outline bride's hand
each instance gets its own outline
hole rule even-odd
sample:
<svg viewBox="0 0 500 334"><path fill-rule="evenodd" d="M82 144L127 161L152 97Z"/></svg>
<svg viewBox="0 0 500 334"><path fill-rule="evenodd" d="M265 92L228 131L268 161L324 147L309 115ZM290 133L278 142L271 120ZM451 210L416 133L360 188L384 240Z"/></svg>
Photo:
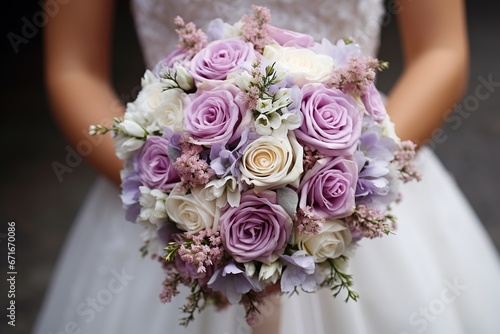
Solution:
<svg viewBox="0 0 500 334"><path fill-rule="evenodd" d="M265 302L260 309L260 313L257 317L256 322L252 327L252 334L276 334L280 332L281 308L281 294L280 296L281 289L279 283L278 283L267 286L264 290L265 295L266 294Z"/></svg>
<svg viewBox="0 0 500 334"><path fill-rule="evenodd" d="M464 0L421 0L417 1L401 0L400 4L399 24L404 52L405 68L402 75L389 95L387 106L391 119L395 124L398 135L404 140L410 139L419 144L423 144L432 137L443 121L448 111L458 102L465 90L468 72L468 48Z"/></svg>
<svg viewBox="0 0 500 334"><path fill-rule="evenodd" d="M98 124L109 125L114 117L120 117L123 113L123 107L112 88L110 77L110 49L111 29L113 13L113 0L92 1L74 0L60 7L58 14L50 19L44 31L44 42L46 85L51 106L54 116L60 128L74 148L98 170L116 183L120 182L119 172L123 163L115 156L112 138L108 136L91 144L90 148L86 146L84 151L81 147L90 142L87 137L88 129L91 124Z"/></svg>

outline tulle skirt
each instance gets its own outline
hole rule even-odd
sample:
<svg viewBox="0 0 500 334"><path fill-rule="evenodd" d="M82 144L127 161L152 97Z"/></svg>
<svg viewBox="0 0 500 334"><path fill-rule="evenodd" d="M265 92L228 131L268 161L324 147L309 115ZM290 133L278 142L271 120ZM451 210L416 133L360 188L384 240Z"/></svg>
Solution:
<svg viewBox="0 0 500 334"><path fill-rule="evenodd" d="M324 289L312 294L300 293L291 297L284 296L269 302L262 312L263 316L280 320L280 334L318 333L353 334L463 333L494 334L500 333L500 261L495 249L480 222L452 179L431 151L423 148L418 156L418 165L423 175L423 181L404 185L402 202L393 210L398 217L398 229L396 234L378 240L363 240L350 261L350 272L354 275L355 289L360 295L359 301L344 303L342 296L333 299L329 290ZM158 297L163 276L159 263L149 258L142 258L139 252L142 227L125 221L116 187L101 179L91 190L66 242L33 332L37 334L76 333L164 334L173 333L233 334L251 333L245 321L243 307L235 306L223 311L217 311L209 305L186 329L178 325L182 313L179 309L185 302L186 291L169 304L161 304Z"/></svg>

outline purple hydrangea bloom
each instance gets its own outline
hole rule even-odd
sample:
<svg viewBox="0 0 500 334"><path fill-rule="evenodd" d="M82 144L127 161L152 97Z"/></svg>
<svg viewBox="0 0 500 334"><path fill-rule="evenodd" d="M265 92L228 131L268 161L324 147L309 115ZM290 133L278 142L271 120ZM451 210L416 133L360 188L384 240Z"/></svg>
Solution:
<svg viewBox="0 0 500 334"><path fill-rule="evenodd" d="M390 163L394 158L393 154L397 146L393 139L383 136L381 127L375 124L374 120L369 117L366 125L366 130L361 136L358 150L354 153L353 158L358 166L359 174L356 191L356 204L370 204L377 207L384 208L397 198L397 176Z"/></svg>
<svg viewBox="0 0 500 334"><path fill-rule="evenodd" d="M222 178L230 174L239 179L241 174L239 170L238 163L243 154L243 153L247 146L257 138L257 134L251 131L247 128L242 131L239 143L232 149L221 143L213 144L210 150L210 166L215 172L218 177Z"/></svg>
<svg viewBox="0 0 500 334"><path fill-rule="evenodd" d="M211 21L208 26L206 31L207 37L207 42L209 43L213 41L220 40L224 38L226 27L225 29L225 24L223 20L219 18L216 19Z"/></svg>
<svg viewBox="0 0 500 334"><path fill-rule="evenodd" d="M135 169L129 170L124 169L121 173L121 186L122 190L121 194L121 198L126 215L126 220L130 221L135 223L140 212L141 206L140 208L139 200L140 194L139 187L143 185L138 174Z"/></svg>
<svg viewBox="0 0 500 334"><path fill-rule="evenodd" d="M262 290L257 277L248 277L245 273L245 271L237 267L235 263L231 262L224 267L216 271L212 276L208 283L208 287L216 291L221 291L228 299L230 303L235 304L239 302L242 294L244 294L252 290L258 291Z"/></svg>
<svg viewBox="0 0 500 334"><path fill-rule="evenodd" d="M283 255L281 257L286 267L283 272L281 278L281 292L288 293L294 291L295 288L299 286L306 292L314 292L321 281L321 278L315 272L315 264L313 256L307 256L304 251L298 251L291 256Z"/></svg>
<svg viewBox="0 0 500 334"><path fill-rule="evenodd" d="M323 38L321 44L317 44L311 49L318 53L327 55L333 58L335 67L346 67L348 60L352 57L360 56L361 52L358 44L352 43L346 44L344 40L338 40L335 44L331 43L327 38Z"/></svg>
<svg viewBox="0 0 500 334"><path fill-rule="evenodd" d="M177 227L176 224L175 224L171 222L167 222L167 223L162 224L158 227L157 232L157 234L159 238L164 244L168 244L169 242L173 241L174 236L177 234L182 233Z"/></svg>

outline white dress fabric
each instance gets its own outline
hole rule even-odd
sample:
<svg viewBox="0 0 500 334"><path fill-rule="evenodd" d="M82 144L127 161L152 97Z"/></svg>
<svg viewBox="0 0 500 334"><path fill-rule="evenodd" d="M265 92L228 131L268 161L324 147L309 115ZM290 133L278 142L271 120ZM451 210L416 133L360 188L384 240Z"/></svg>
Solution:
<svg viewBox="0 0 500 334"><path fill-rule="evenodd" d="M423 148L418 155L418 166L423 175L423 181L402 186L403 202L394 209L398 219L398 234L379 239L363 241L351 260L350 272L354 275L355 289L360 295L359 301L344 303L342 296L333 300L329 290L280 298L280 334L313 334L407 334L411 333L500 334L500 263L497 253L478 219L450 176L430 150ZM209 306L187 329L178 325L185 294L178 296L172 303L163 305L158 300L163 274L158 262L139 255L141 226L126 222L116 188L102 179L94 186L82 208L63 250L48 293L33 332L37 334L63 333L178 334L184 333L223 334L251 333L245 322L243 307L235 306L220 312ZM347 36L356 37L367 55L374 55L378 46L379 22L383 13L382 0L297 1L292 0L252 1L270 7L274 25L312 34L315 38L327 37L332 40ZM172 26L173 18L178 14L202 27L212 18L219 17L231 23L249 10L250 4L244 1L135 0L132 5L139 35L149 68L174 47L177 39ZM273 303L262 314L273 314ZM255 333L269 334L256 329Z"/></svg>

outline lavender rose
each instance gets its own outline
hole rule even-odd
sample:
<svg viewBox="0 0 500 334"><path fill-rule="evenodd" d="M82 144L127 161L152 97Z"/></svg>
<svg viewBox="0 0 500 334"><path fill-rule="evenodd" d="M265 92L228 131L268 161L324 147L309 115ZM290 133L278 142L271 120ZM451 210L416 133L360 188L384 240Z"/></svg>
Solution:
<svg viewBox="0 0 500 334"><path fill-rule="evenodd" d="M276 193L272 191L264 191L256 195L251 191L243 192L239 207L234 208L230 208L220 217L220 231L222 243L227 251L239 262L246 262L254 260L269 264L278 259L283 253L290 235L292 228L292 219L281 206L277 204Z"/></svg>
<svg viewBox="0 0 500 334"><path fill-rule="evenodd" d="M368 114L372 115L376 122L382 122L385 118L387 116L387 112L384 103L380 94L373 83L372 83L365 92L361 95L361 99L363 103Z"/></svg>
<svg viewBox="0 0 500 334"><path fill-rule="evenodd" d="M238 38L227 39L215 41L209 44L192 58L190 71L196 82L211 81L216 81L225 80L229 73L240 68L244 63L252 61L255 56L253 45Z"/></svg>
<svg viewBox="0 0 500 334"><path fill-rule="evenodd" d="M160 77L164 75L166 70L173 68L177 64L183 64L189 60L189 54L185 48L178 48L173 51L165 58L161 59L154 67L153 72L156 76Z"/></svg>
<svg viewBox="0 0 500 334"><path fill-rule="evenodd" d="M272 26L268 26L268 29L272 38L279 44L283 46L289 46L307 48L314 46L314 39L312 36L305 34L293 31Z"/></svg>
<svg viewBox="0 0 500 334"><path fill-rule="evenodd" d="M338 158L326 158L318 160L314 166L305 174L298 191L300 199L299 202L299 207L304 208L310 205L319 217L332 219L345 217L349 215L353 212L355 205L355 193L357 181L357 175L358 171L356 162L340 157Z"/></svg>
<svg viewBox="0 0 500 334"><path fill-rule="evenodd" d="M304 85L302 89L303 93L301 105L301 111L304 117L304 120L300 128L295 131L297 138L304 143L323 154L329 156L352 155L356 149L356 145L361 133L362 121L358 105L352 96L334 88L330 89L321 84L314 83Z"/></svg>
<svg viewBox="0 0 500 334"><path fill-rule="evenodd" d="M319 234L315 235L307 235L299 234L296 241L297 241L299 249L304 251L309 255L313 256L316 263L321 263L329 259L334 259L344 254L348 245L351 243L352 239L350 230L343 225L341 221L331 220L326 220Z"/></svg>
<svg viewBox="0 0 500 334"><path fill-rule="evenodd" d="M247 107L238 96L241 92L237 87L231 84L226 84L215 87L211 90L203 90L195 96L193 100L189 102L185 110L184 128L193 138L198 145L210 145L216 143L225 144L230 143L238 139L245 128L251 123L252 119L251 113L247 112Z"/></svg>
<svg viewBox="0 0 500 334"><path fill-rule="evenodd" d="M170 190L174 188L175 184L181 180L171 161L167 154L169 142L167 139L159 136L148 136L144 145L141 149L140 153L136 155L136 164L141 182L148 187L152 189Z"/></svg>

